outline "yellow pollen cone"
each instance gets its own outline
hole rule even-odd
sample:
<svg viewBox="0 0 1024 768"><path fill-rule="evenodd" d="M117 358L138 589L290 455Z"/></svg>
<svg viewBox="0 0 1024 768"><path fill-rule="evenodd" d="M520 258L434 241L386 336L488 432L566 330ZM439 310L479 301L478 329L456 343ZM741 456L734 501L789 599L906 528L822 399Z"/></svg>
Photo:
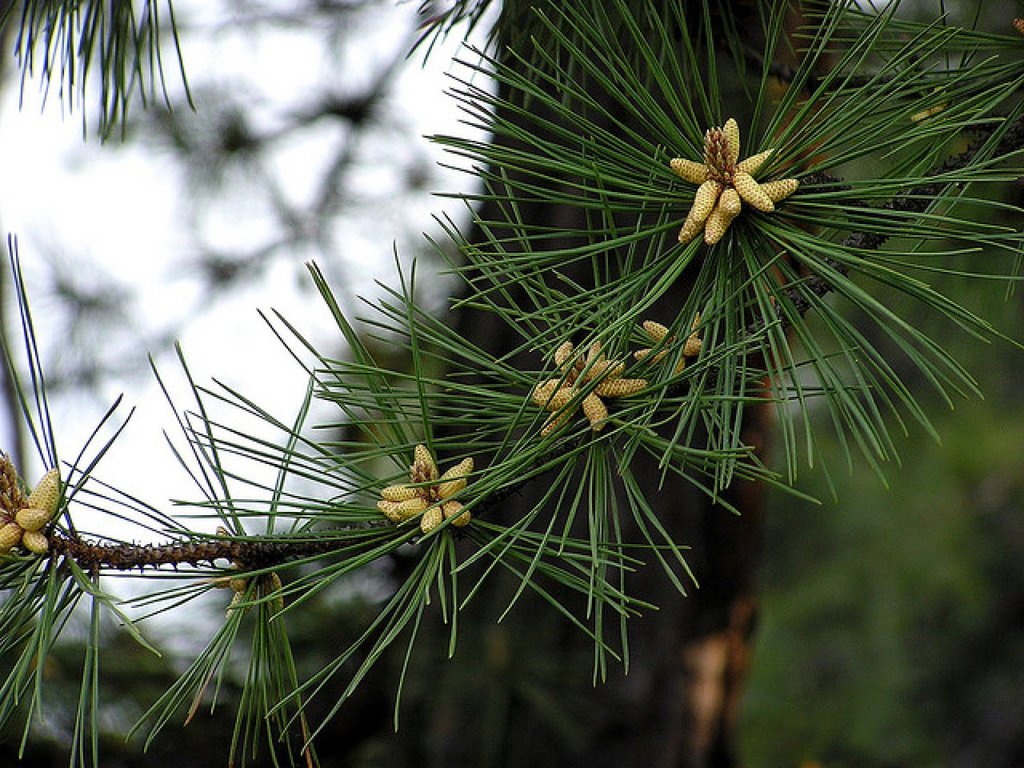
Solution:
<svg viewBox="0 0 1024 768"><path fill-rule="evenodd" d="M473 470L474 464L473 459L469 457L449 469L441 476L437 489L437 493L441 499L446 499L461 491L467 487L467 477Z"/></svg>
<svg viewBox="0 0 1024 768"><path fill-rule="evenodd" d="M720 241L739 211L739 207L726 202L726 197L723 193L722 198L709 217L705 225L704 236L706 245L713 245ZM735 192L735 190L726 190L730 192Z"/></svg>
<svg viewBox="0 0 1024 768"><path fill-rule="evenodd" d="M561 428L568 420L571 414L566 411L552 416L546 421L541 430L541 434L544 438L549 435L557 429Z"/></svg>
<svg viewBox="0 0 1024 768"><path fill-rule="evenodd" d="M425 511L420 520L420 526L423 533L427 534L440 525L444 520L442 508L439 505Z"/></svg>
<svg viewBox="0 0 1024 768"><path fill-rule="evenodd" d="M707 179L707 168L704 164L681 158L675 158L670 161L670 168L684 180L690 183L697 185L703 184Z"/></svg>
<svg viewBox="0 0 1024 768"><path fill-rule="evenodd" d="M16 523L10 522L0 528L0 555L7 554L14 547L20 543L23 535L23 529Z"/></svg>
<svg viewBox="0 0 1024 768"><path fill-rule="evenodd" d="M738 172L734 175L733 182L735 188L742 200L755 208L764 212L772 212L774 208L773 202L749 173Z"/></svg>
<svg viewBox="0 0 1024 768"><path fill-rule="evenodd" d="M680 230L678 236L678 241L683 244L690 242L703 230L704 222L695 220L692 216L688 216Z"/></svg>
<svg viewBox="0 0 1024 768"><path fill-rule="evenodd" d="M49 521L51 516L47 511L36 508L25 508L18 511L15 519L18 525L25 531L40 531Z"/></svg>
<svg viewBox="0 0 1024 768"><path fill-rule="evenodd" d="M624 379L620 378L600 383L594 390L596 394L602 397L617 398L630 396L636 394L646 388L647 384L647 380L643 379ZM659 355L664 356L667 352L663 350Z"/></svg>
<svg viewBox="0 0 1024 768"><path fill-rule="evenodd" d="M780 202L794 193L800 185L798 179L781 179L760 184L761 188L774 203Z"/></svg>
<svg viewBox="0 0 1024 768"><path fill-rule="evenodd" d="M595 393L590 393L582 400L582 409L594 431L599 431L603 428L604 423L608 416L608 412L607 408L601 399Z"/></svg>
<svg viewBox="0 0 1024 768"><path fill-rule="evenodd" d="M536 386L531 394L531 398L535 405L542 407L546 407L554 394L559 388L560 380L556 379L551 379L541 384Z"/></svg>
<svg viewBox="0 0 1024 768"><path fill-rule="evenodd" d="M574 347L571 341L565 341L556 350L554 356L555 363L559 366L561 366L569 360L572 354Z"/></svg>
<svg viewBox="0 0 1024 768"><path fill-rule="evenodd" d="M471 521L471 513L468 511L463 511L463 505L457 501L445 501L442 506L443 515L445 519L454 518L451 524L457 527L463 527Z"/></svg>
<svg viewBox="0 0 1024 768"><path fill-rule="evenodd" d="M408 485L392 485L382 489L381 494L385 500L393 502L399 502L416 497L420 489L415 488Z"/></svg>
<svg viewBox="0 0 1024 768"><path fill-rule="evenodd" d="M48 540L46 536L38 531L25 531L22 537L22 546L31 552L38 555L44 555L48 550Z"/></svg>
<svg viewBox="0 0 1024 768"><path fill-rule="evenodd" d="M655 321L648 320L643 322L642 326L653 341L660 342L668 336L669 330L667 327L662 324Z"/></svg>
<svg viewBox="0 0 1024 768"><path fill-rule="evenodd" d="M438 470L434 459L430 452L425 445L419 444L414 448L414 463L411 468L411 475L415 483L434 481L438 478Z"/></svg>
<svg viewBox="0 0 1024 768"><path fill-rule="evenodd" d="M703 223L711 213L723 188L719 182L709 180L701 185L696 192L693 204L687 218L688 223L691 217L696 223Z"/></svg>
<svg viewBox="0 0 1024 768"><path fill-rule="evenodd" d="M726 140L726 145L731 156L730 160L734 163L740 154L740 133L738 125L735 119L729 117L722 129L724 135Z"/></svg>
<svg viewBox="0 0 1024 768"><path fill-rule="evenodd" d="M573 399L577 393L576 387L566 387L556 391L546 405L547 410L554 412L559 411L566 407Z"/></svg>
<svg viewBox="0 0 1024 768"><path fill-rule="evenodd" d="M702 340L697 337L695 333L686 340L683 353L685 357L695 357L700 354L703 345Z"/></svg>
<svg viewBox="0 0 1024 768"><path fill-rule="evenodd" d="M386 500L379 500L377 503L378 510L383 514L392 522L396 524L402 522L402 518L398 514L396 510L398 503Z"/></svg>
<svg viewBox="0 0 1024 768"><path fill-rule="evenodd" d="M401 521L407 520L424 512L429 504L427 500L421 497L417 497L397 503L394 511Z"/></svg>
<svg viewBox="0 0 1024 768"><path fill-rule="evenodd" d="M742 204L740 196L735 189L730 188L725 190L720 197L718 205L722 207L725 212L734 217L740 213L742 209Z"/></svg>
<svg viewBox="0 0 1024 768"><path fill-rule="evenodd" d="M756 174L763 164L775 150L767 150L747 158L736 164L736 170L752 175Z"/></svg>
<svg viewBox="0 0 1024 768"><path fill-rule="evenodd" d="M60 482L59 471L55 468L48 471L39 482L28 498L28 507L44 510L51 516L57 512L57 506L60 494Z"/></svg>

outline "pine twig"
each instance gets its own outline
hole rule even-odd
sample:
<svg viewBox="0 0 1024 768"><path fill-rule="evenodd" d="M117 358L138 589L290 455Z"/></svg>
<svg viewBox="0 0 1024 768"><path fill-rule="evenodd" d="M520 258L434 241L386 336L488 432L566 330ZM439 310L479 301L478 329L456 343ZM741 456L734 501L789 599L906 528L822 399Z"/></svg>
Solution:
<svg viewBox="0 0 1024 768"><path fill-rule="evenodd" d="M103 569L111 569L123 571L150 567L191 565L197 567L207 564L213 567L216 560L225 560L247 569L265 568L293 560L329 553L339 547L338 539L328 537L276 538L272 540L183 540L159 544L98 543L54 533L49 538L51 553L70 557L84 570L94 572Z"/></svg>
<svg viewBox="0 0 1024 768"><path fill-rule="evenodd" d="M893 198L875 210L913 214L923 213L945 185L939 181L915 187ZM820 299L834 290L834 286L821 275L811 275L803 284L803 292L792 289L787 290L787 296L800 316L806 314L812 306L806 294L807 290ZM967 150L950 158L925 175L932 177L964 168L971 162L984 143L995 130L995 126L986 126L980 129L980 134ZM842 247L866 251L878 250L886 243L891 235L875 232L854 231L843 240ZM998 157L1024 148L1024 118L1020 118L1004 135L997 146L995 153ZM829 268L843 275L848 274L848 266L827 257L825 262ZM834 183L838 189L842 183L841 179L820 174L803 179ZM752 333L762 328L764 324L756 323L748 330ZM873 209L867 205L854 203L857 207L869 211Z"/></svg>

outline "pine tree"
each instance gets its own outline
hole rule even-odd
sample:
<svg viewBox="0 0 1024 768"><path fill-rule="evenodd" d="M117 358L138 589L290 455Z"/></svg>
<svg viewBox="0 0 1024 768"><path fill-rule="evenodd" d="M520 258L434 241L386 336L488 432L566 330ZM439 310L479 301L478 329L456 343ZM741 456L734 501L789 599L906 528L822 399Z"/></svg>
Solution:
<svg viewBox="0 0 1024 768"><path fill-rule="evenodd" d="M147 649L146 617L183 611L207 593L224 594L225 620L201 653L153 702L135 727L148 745L216 700L239 657L243 666L226 759L312 765L335 755L334 727L381 666L396 692L392 723L417 733L401 758L413 764L577 764L734 765L736 718L756 611L757 538L765 493L795 494L799 468L822 463L822 431L838 436L846 464L883 471L910 430L935 434L921 396L931 390L948 401L979 394L973 376L944 343L949 334L1014 343L959 298L972 280L1016 281L1020 265L1019 208L999 196L1021 174L1023 39L1007 17L997 33L951 16L914 19L895 3L869 12L844 2L710 4L685 0L505 2L489 50L467 53L451 96L490 140L434 137L479 178L481 192L463 196L470 224L446 221L438 251L460 282L452 316L435 317L417 303L418 268L396 265L396 282L358 318L346 314L315 264L309 274L349 351L343 359L321 351L283 316L267 319L310 378L293 422L282 422L237 390L197 383L180 357L194 401L178 405L178 455L195 480L198 498L171 514L105 486L93 475L110 442L99 440L70 462L58 457L15 242L9 241L31 372L20 403L48 473L28 479L7 459L0 477L0 586L6 591L0 613L0 724L25 713L26 737L48 694L47 663L64 628L85 625L80 685L70 721L71 764L100 764L101 681L112 619ZM108 32L83 32L71 56L101 51L105 131L122 120L136 71L157 37L138 33L135 19L113 17ZM370 610L347 612L332 655L309 663L294 647L333 597L356 592ZM92 535L74 524L80 504L130 519L160 537L151 545ZM23 54L71 21L62 3L23 3ZM421 46L482 18L487 2L468 0L429 20ZM134 573L154 588L127 599L109 588L112 574ZM328 423L311 423L314 402L338 409ZM454 656L437 682L427 662L442 654ZM910 322L901 307L910 305L929 322ZM409 369L387 366L404 355Z"/></svg>

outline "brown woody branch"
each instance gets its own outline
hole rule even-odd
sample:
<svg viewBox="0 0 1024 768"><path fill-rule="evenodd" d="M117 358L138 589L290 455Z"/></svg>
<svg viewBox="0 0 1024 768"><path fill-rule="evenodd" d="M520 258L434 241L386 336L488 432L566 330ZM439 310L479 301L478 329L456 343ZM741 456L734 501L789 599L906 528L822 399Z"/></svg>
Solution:
<svg viewBox="0 0 1024 768"><path fill-rule="evenodd" d="M227 539L207 540L190 540L154 545L92 542L53 531L49 536L50 550L54 555L62 555L72 558L82 569L93 572L103 569L124 571L151 567L170 566L176 568L183 565L215 567L217 560L224 560L246 569L256 569L273 566L292 560L329 553L343 546L338 539L329 537L317 538L306 537L238 540Z"/></svg>

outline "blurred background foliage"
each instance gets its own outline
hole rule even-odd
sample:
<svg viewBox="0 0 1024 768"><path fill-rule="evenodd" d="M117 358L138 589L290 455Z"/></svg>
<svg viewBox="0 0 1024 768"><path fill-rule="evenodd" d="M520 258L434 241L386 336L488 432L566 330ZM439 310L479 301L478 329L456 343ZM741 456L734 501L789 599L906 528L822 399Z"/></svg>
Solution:
<svg viewBox="0 0 1024 768"><path fill-rule="evenodd" d="M823 501L821 506L774 496L767 516L761 575L762 614L740 736L750 766L817 764L829 766L1017 766L1024 762L1024 555L1024 412L1020 397L1024 368L1020 351L1007 345L978 343L950 333L958 357L977 377L986 399L955 402L954 409L934 398L925 404L941 437L941 444L913 429L901 447L901 465L886 468L885 483L865 466L846 467L834 440L822 443L832 473L809 471L799 487ZM1024 320L1021 292L1008 296L1004 286L973 283L965 302L988 313L1003 331L1018 339ZM1019 182L1006 188L1007 197L1020 196Z"/></svg>
<svg viewBox="0 0 1024 768"><path fill-rule="evenodd" d="M1024 559L1024 476L1020 470L1024 430L1021 406L1012 399L993 398L958 406L955 413L936 420L944 445L913 437L899 470L891 474L889 491L865 471L838 474L835 490L842 500L817 507L777 498L767 521L762 583L762 616L741 735L751 766L794 765L807 758L838 766L958 765L1020 765L1024 755L1024 705L1019 694L1024 684ZM828 496L820 475L804 480L804 489ZM1019 378L1020 368L1004 372Z"/></svg>
<svg viewBox="0 0 1024 768"><path fill-rule="evenodd" d="M840 449L819 432L826 469L805 470L799 488L823 501L816 505L776 495L767 516L761 568L761 613L741 732L744 763L754 768L781 766L1018 766L1024 763L1024 453L1024 355L1008 344L983 344L950 333L958 357L979 379L985 400L925 403L943 441L938 445L915 426L902 445L902 464L887 468L885 482L862 464L846 467ZM288 114L296 131L317 123L338 124L338 141L318 196L299 214L274 187L264 148L286 140L286 128L256 129L244 98L223 102L197 122L189 112L151 112L128 132L160 145L188 173L196 271L204 273L210 297L261 271L261 260L284 251L328 258L340 233L322 226L353 206L372 224L380 200L338 195L340 175L354 169L353 138L401 114L385 99L397 62L384 61L366 87L330 93ZM468 644L487 651L477 658L445 662L443 636L434 650L419 649L404 697L400 732L392 733L393 688L402 648L377 667L319 741L323 766L422 765L431 742L463 735L478 747L476 765L521 764L533 745L517 743L506 719L513 701L528 701L568 743L587 738L589 659L581 660L582 675L553 664L543 651L558 644L558 629L542 622L531 657L509 656L505 638L530 622L514 625L462 625ZM125 744L119 736L174 678L187 654L157 659L111 627L104 693L104 721L109 729L105 766L209 765L226 752L238 682L228 686L212 716L205 711L142 754L139 738ZM300 666L313 671L335 649L350 642L372 613L367 599L335 594L290 615L290 632ZM223 203L240 185L255 185L265 195L279 230L246 252L226 252L204 233L209 200ZM1005 285L973 283L966 298L960 281L955 294L967 305L984 309L1010 337L1020 339L1024 321L1021 290L1007 297ZM68 712L51 711L25 748L26 766L63 766ZM345 36L345 13L369 4L319 2L276 13L279 22L320 9L314 31L332 41ZM82 652L70 643L46 673L55 685L77 686ZM479 702L477 722L451 722L435 704L456 693ZM403 190L423 190L430 173L413 150L402 159ZM21 731L16 723L0 736L0 765L11 765L18 751ZM204 603L212 627L225 607L216 593ZM1019 203L1022 187L1015 183L1004 192ZM354 188L366 184L352 170ZM272 23L269 12L252 23Z"/></svg>

